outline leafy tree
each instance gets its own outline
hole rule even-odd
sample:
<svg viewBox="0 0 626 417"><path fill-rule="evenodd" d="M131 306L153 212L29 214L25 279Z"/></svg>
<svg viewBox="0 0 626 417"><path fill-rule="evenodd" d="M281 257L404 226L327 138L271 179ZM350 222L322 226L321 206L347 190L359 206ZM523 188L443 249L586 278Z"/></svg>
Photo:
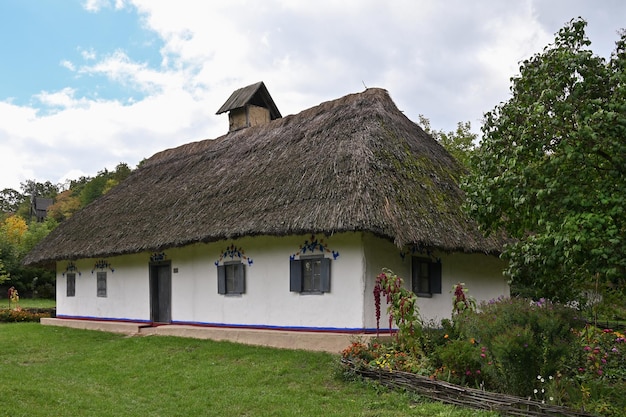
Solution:
<svg viewBox="0 0 626 417"><path fill-rule="evenodd" d="M5 270L4 264L1 258L0 259L0 284L1 284L6 281L10 278L10 274Z"/></svg>
<svg viewBox="0 0 626 417"><path fill-rule="evenodd" d="M471 124L469 121L465 122L458 122L456 130L448 132L441 130L432 130L430 120L423 115L419 115L419 124L425 132L429 134L443 146L450 154L454 156L456 160L469 170L471 167L470 160L474 150L475 152L478 135L471 131Z"/></svg>
<svg viewBox="0 0 626 417"><path fill-rule="evenodd" d="M7 241L12 244L17 246L21 244L23 240L24 235L28 229L28 226L25 220L21 217L13 215L5 219L1 227L2 228L2 232Z"/></svg>
<svg viewBox="0 0 626 417"><path fill-rule="evenodd" d="M55 199L55 203L48 207L48 217L52 218L59 222L60 222L68 218L81 208L81 203L79 198L76 194L74 190L70 189L59 193Z"/></svg>
<svg viewBox="0 0 626 417"><path fill-rule="evenodd" d="M520 76L512 77L511 98L486 114L483 129L483 140L472 161L476 168L464 186L468 199L467 209L488 233L503 229L515 240L505 248L503 255L510 263L507 272L513 282L532 286L544 296L562 300L577 299L585 283L600 282L603 287L624 288L626 263L626 31L622 32L616 48L609 61L592 53L585 33L586 21L575 18L557 33L554 43L520 65Z"/></svg>
<svg viewBox="0 0 626 417"><path fill-rule="evenodd" d="M0 193L0 212L13 214L17 212L20 205L26 201L27 201L27 197L26 197L15 190L10 188L4 188Z"/></svg>
<svg viewBox="0 0 626 417"><path fill-rule="evenodd" d="M59 191L59 187L47 180L45 183L40 183L33 180L28 180L20 184L22 191L25 196L35 197L54 198Z"/></svg>

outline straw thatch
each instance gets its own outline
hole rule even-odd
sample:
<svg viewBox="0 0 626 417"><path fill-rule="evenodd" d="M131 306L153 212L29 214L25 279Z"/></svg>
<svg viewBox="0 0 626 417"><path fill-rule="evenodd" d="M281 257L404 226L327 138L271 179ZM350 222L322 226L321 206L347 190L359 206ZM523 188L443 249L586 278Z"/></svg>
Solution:
<svg viewBox="0 0 626 417"><path fill-rule="evenodd" d="M201 242L208 242L254 235L278 236L317 233L329 234L351 231L365 231L389 239L400 247L410 244L449 251L498 253L502 242L494 237L484 238L473 223L461 211L463 195L457 184L461 170L460 166L439 144L400 112L384 89L368 89L259 126L236 131L215 139L191 143L155 154L118 186L61 224L25 258L28 264L59 260L101 257L166 249Z"/></svg>

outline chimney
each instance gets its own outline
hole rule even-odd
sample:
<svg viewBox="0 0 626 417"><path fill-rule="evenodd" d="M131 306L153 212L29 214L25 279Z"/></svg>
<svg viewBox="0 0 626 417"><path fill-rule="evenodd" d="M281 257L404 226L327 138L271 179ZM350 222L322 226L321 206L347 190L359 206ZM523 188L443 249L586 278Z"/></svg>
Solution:
<svg viewBox="0 0 626 417"><path fill-rule="evenodd" d="M261 125L282 117L273 100L263 82L259 82L236 90L221 107L216 114L220 114L229 111L229 132L234 131L253 126Z"/></svg>

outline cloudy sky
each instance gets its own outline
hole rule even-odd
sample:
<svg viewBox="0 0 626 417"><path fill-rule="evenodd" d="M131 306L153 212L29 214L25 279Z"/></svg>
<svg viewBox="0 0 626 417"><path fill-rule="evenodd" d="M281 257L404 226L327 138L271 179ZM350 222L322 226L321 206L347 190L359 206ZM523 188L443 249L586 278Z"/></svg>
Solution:
<svg viewBox="0 0 626 417"><path fill-rule="evenodd" d="M121 161L133 166L158 151L192 141L219 137L228 131L227 115L214 115L233 90L263 80L282 114L294 114L328 100L364 90L365 86L386 88L400 109L415 122L421 113L430 119L433 129L453 130L459 121L469 121L478 133L483 114L508 97L511 77L517 73L519 62L542 50L566 22L579 15L588 21L587 33L595 53L608 58L618 37L617 31L626 25L626 3L622 0L315 0L232 0L212 1L180 0L0 0L0 188L20 189L20 183L29 180L58 183L114 168Z"/></svg>

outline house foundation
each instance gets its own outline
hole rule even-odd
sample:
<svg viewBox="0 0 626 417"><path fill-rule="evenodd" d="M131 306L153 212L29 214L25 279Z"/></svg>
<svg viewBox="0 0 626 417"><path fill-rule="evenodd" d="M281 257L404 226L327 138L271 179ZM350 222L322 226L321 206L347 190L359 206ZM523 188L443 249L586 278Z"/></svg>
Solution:
<svg viewBox="0 0 626 417"><path fill-rule="evenodd" d="M287 349L296 349L334 353L339 353L357 339L366 342L377 335L365 334L295 331L264 329L224 328L183 325L168 325L152 326L146 323L130 322L120 322L89 320L82 320L55 318L41 318L41 325L57 326L124 334L131 336L171 336L220 341L227 341L244 344Z"/></svg>

